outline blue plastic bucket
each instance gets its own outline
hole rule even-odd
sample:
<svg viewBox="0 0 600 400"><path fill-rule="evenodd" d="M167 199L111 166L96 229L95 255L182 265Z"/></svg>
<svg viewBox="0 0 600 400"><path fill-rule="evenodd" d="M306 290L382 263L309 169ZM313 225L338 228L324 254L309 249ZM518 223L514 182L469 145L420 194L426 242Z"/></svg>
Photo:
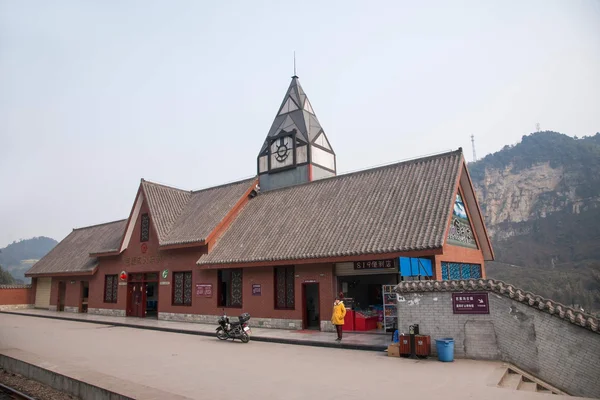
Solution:
<svg viewBox="0 0 600 400"><path fill-rule="evenodd" d="M442 362L452 362L454 358L454 342L453 338L444 338L440 339L436 339L436 347L438 355L438 360Z"/></svg>

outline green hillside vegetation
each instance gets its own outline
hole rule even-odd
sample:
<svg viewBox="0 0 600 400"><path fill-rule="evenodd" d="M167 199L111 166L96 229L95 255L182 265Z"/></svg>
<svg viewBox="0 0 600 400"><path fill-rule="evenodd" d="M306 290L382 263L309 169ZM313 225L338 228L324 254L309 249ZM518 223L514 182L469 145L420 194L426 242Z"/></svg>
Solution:
<svg viewBox="0 0 600 400"><path fill-rule="evenodd" d="M36 237L29 239L17 241L0 250L0 265L4 265L4 272L12 276L17 283L29 282L29 279L24 277L24 273L38 260L48 253L51 249L55 247L58 242L56 240L46 237Z"/></svg>

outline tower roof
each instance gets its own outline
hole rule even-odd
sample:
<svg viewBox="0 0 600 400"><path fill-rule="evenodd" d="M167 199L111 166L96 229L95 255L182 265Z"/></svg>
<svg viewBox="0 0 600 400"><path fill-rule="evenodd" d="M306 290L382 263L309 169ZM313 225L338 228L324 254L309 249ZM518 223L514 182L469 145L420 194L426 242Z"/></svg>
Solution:
<svg viewBox="0 0 600 400"><path fill-rule="evenodd" d="M297 140L306 143L311 143L323 130L315 114L311 104L306 94L301 85L297 76L293 76L290 84L269 131L266 139L260 151L260 155L265 154L268 149L270 138L274 137L282 131L290 132L295 129Z"/></svg>

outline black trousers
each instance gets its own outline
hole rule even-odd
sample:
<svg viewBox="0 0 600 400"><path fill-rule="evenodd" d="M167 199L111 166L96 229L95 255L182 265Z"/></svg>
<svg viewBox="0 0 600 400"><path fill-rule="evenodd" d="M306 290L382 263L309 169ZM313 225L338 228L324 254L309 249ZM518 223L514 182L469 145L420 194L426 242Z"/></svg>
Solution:
<svg viewBox="0 0 600 400"><path fill-rule="evenodd" d="M339 339L342 339L343 327L343 325L334 325L336 326L337 334Z"/></svg>

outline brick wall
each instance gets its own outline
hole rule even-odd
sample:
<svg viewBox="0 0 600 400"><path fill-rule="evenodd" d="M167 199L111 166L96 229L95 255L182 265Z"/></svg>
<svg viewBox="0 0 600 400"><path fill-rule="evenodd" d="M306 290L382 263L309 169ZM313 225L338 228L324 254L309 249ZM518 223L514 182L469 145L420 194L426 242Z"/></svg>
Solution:
<svg viewBox="0 0 600 400"><path fill-rule="evenodd" d="M407 332L410 324L418 323L421 334L432 335L432 350L435 354L435 338L452 337L455 341L455 356L477 359L492 359L506 361L573 395L600 398L600 334L555 315L493 291L488 293L490 314L486 315L453 315L452 291L417 291L399 293L398 312L400 330Z"/></svg>
<svg viewBox="0 0 600 400"><path fill-rule="evenodd" d="M0 308L3 309L22 308L32 304L32 289L30 285L0 285Z"/></svg>

